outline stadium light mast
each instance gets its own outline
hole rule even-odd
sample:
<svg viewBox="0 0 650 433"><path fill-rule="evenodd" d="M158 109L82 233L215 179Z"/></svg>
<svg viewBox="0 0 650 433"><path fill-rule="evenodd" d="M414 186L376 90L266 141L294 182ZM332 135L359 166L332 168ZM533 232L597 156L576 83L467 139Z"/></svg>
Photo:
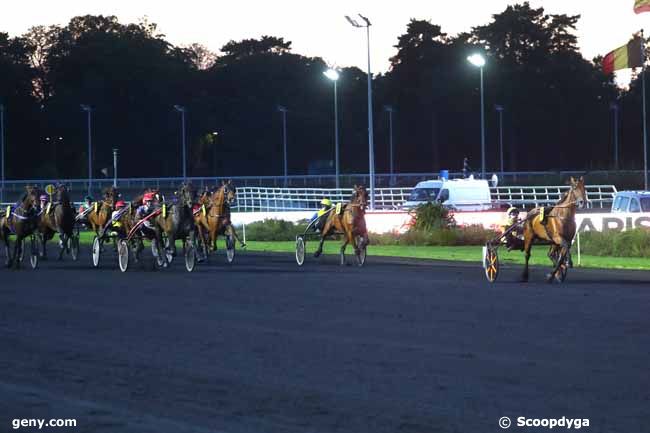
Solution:
<svg viewBox="0 0 650 433"><path fill-rule="evenodd" d="M372 98L372 81L370 57L370 36L369 29L371 24L368 18L360 14L357 15L365 22L365 25L360 23L346 15L345 17L351 25L357 28L366 28L367 38L367 51L368 69L367 73L368 105L368 132L369 154L369 165L370 209L375 209L375 178L374 155L373 121Z"/></svg>
<svg viewBox="0 0 650 433"><path fill-rule="evenodd" d="M182 176L185 181L187 179L186 152L186 143L185 120L185 114L187 110L184 106L174 105L174 109L181 114L182 138Z"/></svg>
<svg viewBox="0 0 650 433"><path fill-rule="evenodd" d="M499 115L499 138L500 160L500 164L501 178L504 179L504 164L503 133L503 116L504 106L496 104L495 109Z"/></svg>
<svg viewBox="0 0 650 433"><path fill-rule="evenodd" d="M485 58L480 54L473 54L466 59L473 65L479 68L480 72L480 84L481 106L481 177L485 180L485 173L486 169L485 164L485 133L484 110L484 96L483 73L483 69L486 63Z"/></svg>
<svg viewBox="0 0 650 433"><path fill-rule="evenodd" d="M283 162L284 168L283 170L284 182L285 189L288 185L288 165L287 160L288 162L287 151L287 133L286 118L287 108L278 104L277 110L282 113L283 121L283 158L284 164Z"/></svg>
<svg viewBox="0 0 650 433"><path fill-rule="evenodd" d="M337 90L337 83L340 76L339 72L335 69L328 69L322 73L330 80L334 82L334 124L335 146L335 179L336 189L340 189L340 182L339 175L340 177L339 154L339 144L338 121L338 113Z"/></svg>
<svg viewBox="0 0 650 433"><path fill-rule="evenodd" d="M80 104L81 110L87 112L87 125L88 159L88 196L90 196L92 191L92 143L91 124L91 120L92 106L85 104Z"/></svg>
<svg viewBox="0 0 650 433"><path fill-rule="evenodd" d="M5 108L3 104L0 103L0 152L1 164L0 162L1 179L2 183L0 191L0 202L4 202L5 178L5 152L4 129L4 112Z"/></svg>

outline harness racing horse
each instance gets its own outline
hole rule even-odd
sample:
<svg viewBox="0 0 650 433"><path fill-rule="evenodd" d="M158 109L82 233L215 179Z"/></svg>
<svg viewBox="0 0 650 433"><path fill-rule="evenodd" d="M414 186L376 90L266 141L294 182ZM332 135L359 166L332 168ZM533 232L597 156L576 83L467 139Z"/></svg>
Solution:
<svg viewBox="0 0 650 433"><path fill-rule="evenodd" d="M61 260L64 252L69 251L69 242L73 235L75 219L75 211L70 201L68 191L65 185L59 185L57 189L55 202L48 204L46 208L41 210L39 225L39 230L41 234L42 250L42 256L45 260L47 256L46 247L46 242L52 239L55 233L59 233L60 241L60 248L58 260Z"/></svg>
<svg viewBox="0 0 650 433"><path fill-rule="evenodd" d="M176 256L176 247L175 242L177 238L183 240L184 252L188 236L191 242L195 241L196 229L192 209L194 202L195 192L191 184L183 183L179 190L175 194L177 201L169 205L163 202L163 212L154 218L154 223L159 227L160 231L166 235L167 241L165 246L169 261Z"/></svg>
<svg viewBox="0 0 650 433"><path fill-rule="evenodd" d="M114 206L119 194L115 188L111 186L104 191L104 197L103 201L93 203L93 210L88 215L88 222L98 237L101 231L110 219Z"/></svg>
<svg viewBox="0 0 650 433"><path fill-rule="evenodd" d="M207 216L209 239L213 251L217 251L217 239L219 235L226 235L233 243L233 245L227 248L234 247L234 239L240 242L241 248L246 246L239 238L232 224L230 207L236 198L236 190L231 181L222 181L222 186L212 193L210 200L210 207Z"/></svg>
<svg viewBox="0 0 650 433"><path fill-rule="evenodd" d="M551 246L548 255L554 263L554 271L546 277L548 282L555 280L559 281L563 279L561 267L566 266L570 258L570 247L576 232L576 224L575 220L576 208L584 208L588 201L582 176L577 181L571 176L569 190L558 203L546 212L541 208L537 208L528 213L524 222L524 241L525 263L521 281L528 282L529 272L529 260L532 246L535 241L550 242Z"/></svg>
<svg viewBox="0 0 650 433"><path fill-rule="evenodd" d="M314 257L319 257L322 252L323 244L327 236L336 233L342 233L344 237L342 245L340 249L341 265L345 265L345 252L346 246L350 243L354 245L355 253L361 265L366 258L361 256L369 242L365 219L365 210L368 204L368 193L365 186L354 185L354 190L349 203L343 205L339 213L336 212L336 208L332 208L326 216L326 221L320 235L320 242L317 250L314 254Z"/></svg>
<svg viewBox="0 0 650 433"><path fill-rule="evenodd" d="M197 230L198 249L203 259L207 259L209 253L208 242L207 238L209 233L208 212L211 206L210 199L211 194L208 188L206 187L199 197L197 202L193 209L194 222L196 226Z"/></svg>
<svg viewBox="0 0 650 433"><path fill-rule="evenodd" d="M23 240L34 233L37 228L37 216L35 207L38 202L39 193L37 189L29 185L20 202L15 208L9 207L4 211L4 215L0 220L0 239L5 243L6 259L6 266L10 268L15 263L16 270L20 267L20 263L23 251ZM16 237L12 255L9 237L11 234L15 234Z"/></svg>

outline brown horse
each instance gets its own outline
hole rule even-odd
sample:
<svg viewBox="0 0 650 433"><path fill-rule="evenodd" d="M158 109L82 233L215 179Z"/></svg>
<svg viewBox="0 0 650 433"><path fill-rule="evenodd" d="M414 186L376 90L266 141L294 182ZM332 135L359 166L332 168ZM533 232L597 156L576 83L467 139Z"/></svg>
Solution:
<svg viewBox="0 0 650 433"><path fill-rule="evenodd" d="M65 185L59 185L57 189L55 202L49 204L46 208L41 210L39 221L39 230L41 234L42 250L42 257L47 258L46 246L46 242L52 239L55 233L59 233L60 241L60 250L58 259L61 260L64 252L69 249L69 242L72 237L73 233L75 218L75 211L70 201L68 191Z"/></svg>
<svg viewBox="0 0 650 433"><path fill-rule="evenodd" d="M104 191L104 197L103 201L92 203L93 209L87 216L89 224L98 237L100 231L105 227L106 223L110 220L114 207L116 201L119 195L117 190L112 186Z"/></svg>
<svg viewBox="0 0 650 433"><path fill-rule="evenodd" d="M221 187L211 194L209 209L207 213L207 220L210 244L213 251L217 251L217 239L219 235L223 235L230 236L232 240L238 240L242 248L246 246L239 238L232 224L230 207L236 198L236 190L229 179L227 182L223 181Z"/></svg>
<svg viewBox="0 0 650 433"><path fill-rule="evenodd" d="M337 214L335 207L327 214L326 221L320 235L320 242L317 250L314 254L315 258L321 255L324 241L326 237L334 233L343 233L343 243L340 249L341 265L345 264L345 251L346 247L349 243L353 245L355 250L355 255L360 256L362 250L368 245L369 241L365 220L365 212L368 202L368 193L365 186L354 185L354 190L349 202L341 207L341 211Z"/></svg>
<svg viewBox="0 0 650 433"><path fill-rule="evenodd" d="M542 210L537 208L528 213L524 222L524 241L525 265L522 276L522 281L528 281L529 273L529 260L532 246L535 241L550 242L551 246L548 256L554 261L554 270L548 277L546 281L561 280L560 269L569 260L571 244L576 232L576 224L575 219L576 207L582 208L588 203L583 177L577 180L571 177L569 191L563 196L559 202L549 209L545 209L542 216Z"/></svg>
<svg viewBox="0 0 650 433"><path fill-rule="evenodd" d="M197 202L193 207L193 212L194 222L197 229L197 236L198 244L197 246L203 259L207 258L209 252L208 243L209 230L208 213L211 206L210 200L211 194L208 188L206 187L199 197Z"/></svg>
<svg viewBox="0 0 650 433"><path fill-rule="evenodd" d="M13 209L10 207L4 211L4 215L0 220L0 239L5 244L6 258L6 266L11 267L15 262L15 267L19 268L23 245L23 240L34 233L37 228L37 214L35 207L38 202L39 190L31 186L26 186L26 192L21 199L20 204ZM16 237L12 255L11 250L9 236L14 233Z"/></svg>

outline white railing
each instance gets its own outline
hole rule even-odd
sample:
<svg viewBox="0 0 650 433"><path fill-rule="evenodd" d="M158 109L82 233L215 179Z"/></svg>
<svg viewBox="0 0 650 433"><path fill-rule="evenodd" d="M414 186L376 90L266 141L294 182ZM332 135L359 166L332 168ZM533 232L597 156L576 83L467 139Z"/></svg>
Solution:
<svg viewBox="0 0 650 433"><path fill-rule="evenodd" d="M340 202L347 201L352 193L353 189L299 188L284 188L240 187L237 191L237 200L233 207L233 211L244 212L259 212L302 211L318 209L323 198L328 198L334 202ZM496 209L511 205L526 209L538 206L545 206L554 204L559 200L562 194L568 190L568 186L502 186L491 188L492 203ZM377 209L386 210L399 210L408 198L413 188L376 188L375 193L375 203ZM609 209L617 190L614 185L588 185L586 189L590 208Z"/></svg>
<svg viewBox="0 0 650 433"><path fill-rule="evenodd" d="M537 206L544 206L556 203L561 198L562 194L568 190L570 186L504 186L502 187L491 188L491 194L493 202L503 204L507 203L522 208L529 208ZM585 186L590 208L610 208L612 202L617 190L614 185L589 185Z"/></svg>
<svg viewBox="0 0 650 433"><path fill-rule="evenodd" d="M237 201L234 209L240 212L263 211L269 212L278 211L295 211L319 209L322 198L328 198L334 202L345 201L349 199L353 189L286 188L276 188L246 187L237 189ZM525 208L555 204L569 188L568 186L550 186L542 187L520 186L490 188L493 204L497 208L509 205ZM378 209L399 209L408 198L413 188L376 188L375 193L375 204ZM590 185L586 187L590 208L609 208L617 191L614 185Z"/></svg>

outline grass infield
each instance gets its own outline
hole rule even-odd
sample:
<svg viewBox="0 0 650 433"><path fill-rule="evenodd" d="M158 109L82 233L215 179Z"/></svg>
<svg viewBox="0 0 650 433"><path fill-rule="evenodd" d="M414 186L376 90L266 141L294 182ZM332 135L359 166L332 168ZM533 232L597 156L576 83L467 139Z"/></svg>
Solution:
<svg viewBox="0 0 650 433"><path fill-rule="evenodd" d="M368 250L368 257L378 256L461 261L481 263L482 258L482 246L413 246L391 245L369 245ZM650 258L616 257L581 255L581 267L615 269L633 269L650 270ZM248 241L246 250L253 252L273 252L295 254L295 243L291 241L275 241L271 242L253 241ZM533 247L530 264L534 265L549 266L551 262L546 255L549 247L543 246ZM524 259L523 253L518 251L509 252L504 248L499 249L499 258L502 263L524 264ZM325 241L324 248L324 254L338 254L341 243L337 241ZM306 241L306 253L310 255L316 250L318 243L317 239ZM94 234L87 232L81 232L81 244L91 245ZM578 267L578 256L577 251L573 250L573 264ZM225 248L225 243L221 237L218 244L218 248ZM349 245L345 252L351 256L354 249Z"/></svg>

